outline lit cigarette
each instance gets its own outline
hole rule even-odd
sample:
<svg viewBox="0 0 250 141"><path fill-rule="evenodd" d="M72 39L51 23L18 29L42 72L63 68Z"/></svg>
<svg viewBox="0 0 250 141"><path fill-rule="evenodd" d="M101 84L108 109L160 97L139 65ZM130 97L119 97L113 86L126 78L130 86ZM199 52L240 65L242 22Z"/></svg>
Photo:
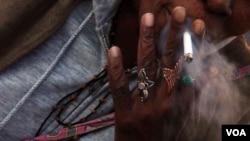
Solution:
<svg viewBox="0 0 250 141"><path fill-rule="evenodd" d="M193 58L193 53L192 42L190 33L186 31L183 36L183 40L184 52L184 57L185 61L189 63L192 62Z"/></svg>

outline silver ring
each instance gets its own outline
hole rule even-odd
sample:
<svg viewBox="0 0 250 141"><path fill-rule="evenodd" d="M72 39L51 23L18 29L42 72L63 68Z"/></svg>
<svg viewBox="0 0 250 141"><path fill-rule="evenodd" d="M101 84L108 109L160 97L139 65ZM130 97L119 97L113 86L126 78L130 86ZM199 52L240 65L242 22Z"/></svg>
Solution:
<svg viewBox="0 0 250 141"><path fill-rule="evenodd" d="M142 91L142 93L140 93L140 97L142 102L144 102L148 97L148 89L152 87L154 84L154 82L150 80L149 79L147 76L145 69L146 68L142 68L138 73L138 89Z"/></svg>

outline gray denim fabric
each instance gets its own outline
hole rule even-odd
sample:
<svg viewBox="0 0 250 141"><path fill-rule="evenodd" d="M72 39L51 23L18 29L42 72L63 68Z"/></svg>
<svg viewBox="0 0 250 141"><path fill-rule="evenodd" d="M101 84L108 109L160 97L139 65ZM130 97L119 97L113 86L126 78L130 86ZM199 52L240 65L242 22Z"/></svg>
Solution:
<svg viewBox="0 0 250 141"><path fill-rule="evenodd" d="M54 104L67 94L78 88L84 83L92 79L93 75L98 74L106 64L106 49L108 42L105 38L108 37L108 33L111 25L111 19L115 12L120 0L85 0L74 10L65 23L54 35L32 52L0 74L0 122L0 141L20 141L34 136L43 121L51 111ZM71 113L67 120L72 121L89 113L97 102L99 96L88 96L84 102L82 102L83 107L89 106L86 110L78 108L75 113ZM113 140L113 127L109 127L102 130L88 134L80 139L86 141ZM104 115L108 113L113 109L111 96L108 96L106 100L105 105L101 107L100 115ZM51 122L42 133L50 133L62 127L55 122ZM86 95L84 92L82 95Z"/></svg>

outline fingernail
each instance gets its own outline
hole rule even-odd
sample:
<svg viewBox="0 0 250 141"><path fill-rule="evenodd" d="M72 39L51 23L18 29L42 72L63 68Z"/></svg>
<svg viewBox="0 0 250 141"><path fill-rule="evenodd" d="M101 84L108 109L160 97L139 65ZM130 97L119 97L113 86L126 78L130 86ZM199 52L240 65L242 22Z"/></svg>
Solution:
<svg viewBox="0 0 250 141"><path fill-rule="evenodd" d="M116 46L114 46L110 48L110 55L114 58L118 57L119 55L119 48Z"/></svg>
<svg viewBox="0 0 250 141"><path fill-rule="evenodd" d="M184 7L178 6L179 7L175 7L172 13L173 17L175 20L175 21L180 22L184 22L186 17L186 12Z"/></svg>
<svg viewBox="0 0 250 141"><path fill-rule="evenodd" d="M154 15L151 13L147 13L143 15L143 20L142 20L144 25L148 27L150 27L154 25Z"/></svg>
<svg viewBox="0 0 250 141"><path fill-rule="evenodd" d="M192 25L193 32L200 35L204 32L205 28L205 24L203 20L199 19L198 19L194 21Z"/></svg>

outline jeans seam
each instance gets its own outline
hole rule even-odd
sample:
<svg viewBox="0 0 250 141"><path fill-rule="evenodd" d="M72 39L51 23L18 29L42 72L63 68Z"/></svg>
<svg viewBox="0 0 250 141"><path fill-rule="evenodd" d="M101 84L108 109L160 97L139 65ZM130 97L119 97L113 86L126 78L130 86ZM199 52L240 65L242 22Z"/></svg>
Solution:
<svg viewBox="0 0 250 141"><path fill-rule="evenodd" d="M92 10L79 26L77 29L64 45L55 58L44 73L43 74L35 83L26 93L20 100L11 110L8 114L0 123L0 131L6 124L16 113L24 104L27 100L42 83L49 75L51 71L52 71L59 61L66 51L70 46L70 45L82 30L83 28L92 16L93 14L93 10Z"/></svg>

